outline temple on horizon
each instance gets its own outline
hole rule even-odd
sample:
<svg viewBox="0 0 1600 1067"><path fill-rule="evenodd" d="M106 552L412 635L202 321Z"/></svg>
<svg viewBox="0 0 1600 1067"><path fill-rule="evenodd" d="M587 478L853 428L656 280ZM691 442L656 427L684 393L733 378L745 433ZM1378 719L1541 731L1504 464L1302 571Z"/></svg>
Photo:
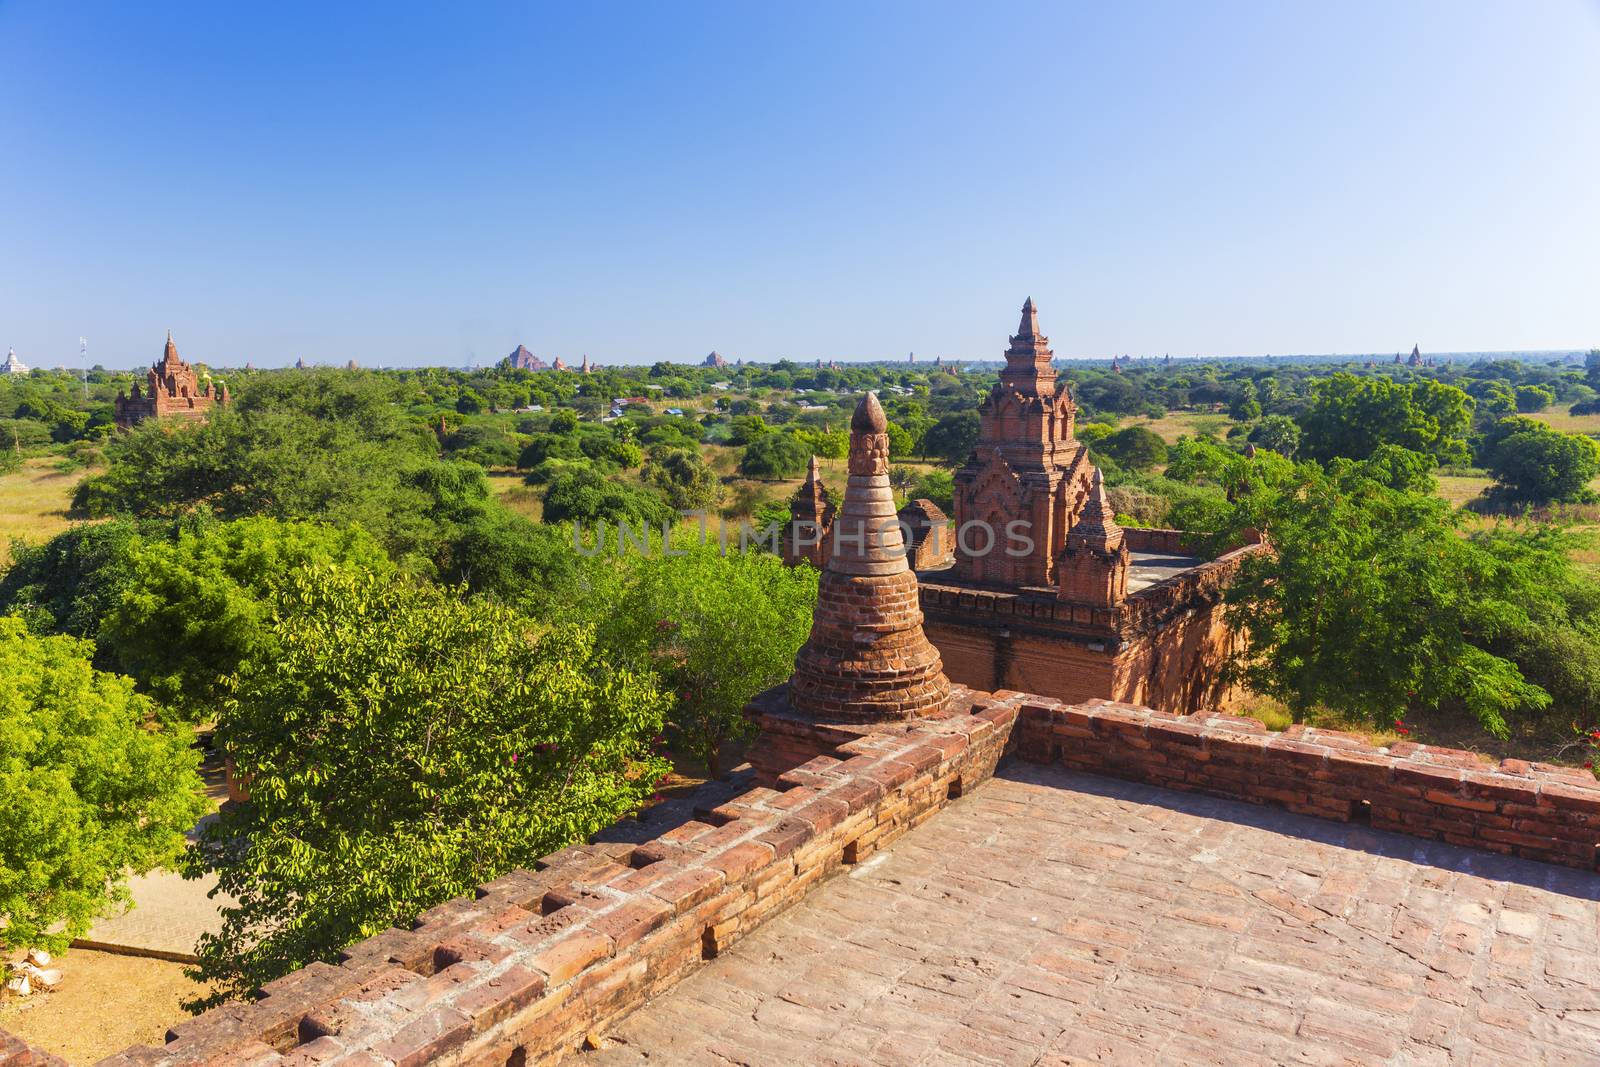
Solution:
<svg viewBox="0 0 1600 1067"><path fill-rule="evenodd" d="M192 367L179 357L174 341L169 330L162 359L147 371L146 391L142 394L136 381L130 395L119 394L115 401L115 425L127 430L146 419L172 417L203 421L217 408L230 404L231 398L225 383L217 390L208 378L202 388Z"/></svg>

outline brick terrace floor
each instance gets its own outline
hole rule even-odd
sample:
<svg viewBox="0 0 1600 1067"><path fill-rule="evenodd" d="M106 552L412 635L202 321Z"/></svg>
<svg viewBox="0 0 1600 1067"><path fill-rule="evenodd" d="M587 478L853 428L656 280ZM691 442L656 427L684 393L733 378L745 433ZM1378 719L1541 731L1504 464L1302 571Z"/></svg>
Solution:
<svg viewBox="0 0 1600 1067"><path fill-rule="evenodd" d="M1153 1064L1433 1064L1600 1065L1600 877L1246 805L1046 768L1010 764L992 781L876 857L826 885L610 1032L608 1046L576 1061L590 1067L630 1064Z"/></svg>

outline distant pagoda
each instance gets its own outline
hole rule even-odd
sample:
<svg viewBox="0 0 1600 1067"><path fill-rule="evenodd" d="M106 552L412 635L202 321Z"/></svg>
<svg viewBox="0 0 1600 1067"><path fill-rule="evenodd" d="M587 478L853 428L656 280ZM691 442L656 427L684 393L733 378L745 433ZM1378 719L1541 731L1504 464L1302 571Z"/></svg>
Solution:
<svg viewBox="0 0 1600 1067"><path fill-rule="evenodd" d="M148 418L179 418L194 421L205 421L215 409L230 404L231 398L225 383L217 392L208 378L202 388L192 367L180 358L169 330L162 359L147 370L147 391L142 395L136 381L130 395L119 394L114 403L114 421L118 427L129 429Z"/></svg>

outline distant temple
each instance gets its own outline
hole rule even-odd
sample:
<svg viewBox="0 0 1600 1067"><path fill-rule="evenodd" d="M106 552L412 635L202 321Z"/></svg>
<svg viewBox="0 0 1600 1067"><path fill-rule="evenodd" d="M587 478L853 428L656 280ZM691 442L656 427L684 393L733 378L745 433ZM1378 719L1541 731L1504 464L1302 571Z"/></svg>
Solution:
<svg viewBox="0 0 1600 1067"><path fill-rule="evenodd" d="M0 373L12 376L21 376L29 374L29 368L18 359L14 349L8 349L8 355L3 366L0 366Z"/></svg>
<svg viewBox="0 0 1600 1067"><path fill-rule="evenodd" d="M717 351L711 351L702 363L702 367L713 368L724 368L728 366L728 362Z"/></svg>
<svg viewBox="0 0 1600 1067"><path fill-rule="evenodd" d="M584 353L581 366L581 373L586 374L592 373L592 367L588 355Z"/></svg>
<svg viewBox="0 0 1600 1067"><path fill-rule="evenodd" d="M1423 366L1423 361L1419 349L1419 345L1414 345L1413 350L1409 358L1408 365L1414 367Z"/></svg>
<svg viewBox="0 0 1600 1067"><path fill-rule="evenodd" d="M143 395L136 381L130 395L119 394L114 403L116 426L127 429L148 418L179 418L204 422L216 408L230 404L231 397L225 384L217 392L208 378L202 389L191 366L181 359L169 331L162 360L152 366L147 373L147 389Z"/></svg>
<svg viewBox="0 0 1600 1067"><path fill-rule="evenodd" d="M510 369L517 369L534 371L547 369L548 365L543 360L536 356L520 343L506 359L506 366Z"/></svg>
<svg viewBox="0 0 1600 1067"><path fill-rule="evenodd" d="M551 369L558 371L565 371L569 369L567 365L560 356L556 356L551 365Z"/></svg>

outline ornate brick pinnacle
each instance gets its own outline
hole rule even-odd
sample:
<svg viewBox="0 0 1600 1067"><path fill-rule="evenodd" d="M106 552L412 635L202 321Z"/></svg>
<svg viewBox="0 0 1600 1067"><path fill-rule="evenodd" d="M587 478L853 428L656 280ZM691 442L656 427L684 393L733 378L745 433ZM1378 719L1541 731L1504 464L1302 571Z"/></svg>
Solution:
<svg viewBox="0 0 1600 1067"><path fill-rule="evenodd" d="M1124 537L1123 530L1116 522L1104 485L1103 471L1095 466L1088 496L1081 512L1069 535L1069 541L1104 554L1114 553L1121 547Z"/></svg>
<svg viewBox="0 0 1600 1067"><path fill-rule="evenodd" d="M938 653L923 633L917 578L910 568L888 478L888 444L885 415L874 393L867 393L853 414L847 487L832 530L810 636L798 655L790 689L794 709L819 721L866 723L898 721L939 712L948 701L949 687Z"/></svg>

